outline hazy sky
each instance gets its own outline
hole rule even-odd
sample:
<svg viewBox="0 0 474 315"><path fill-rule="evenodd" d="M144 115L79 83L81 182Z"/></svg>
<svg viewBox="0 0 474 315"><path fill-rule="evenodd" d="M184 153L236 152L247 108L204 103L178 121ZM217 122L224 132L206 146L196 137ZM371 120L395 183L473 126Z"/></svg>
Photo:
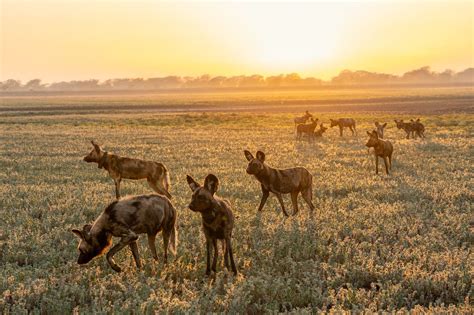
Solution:
<svg viewBox="0 0 474 315"><path fill-rule="evenodd" d="M397 74L429 64L435 70L453 69L457 71L474 65L474 15L474 1L371 1L257 2L202 2L196 1L172 2L119 0L74 0L48 1L0 0L0 80L11 78L26 80L40 78L47 82L63 80L96 78L101 79L124 77L153 77L169 75L215 75L260 74L267 75L294 72L304 75L327 79L344 69L377 71Z"/></svg>

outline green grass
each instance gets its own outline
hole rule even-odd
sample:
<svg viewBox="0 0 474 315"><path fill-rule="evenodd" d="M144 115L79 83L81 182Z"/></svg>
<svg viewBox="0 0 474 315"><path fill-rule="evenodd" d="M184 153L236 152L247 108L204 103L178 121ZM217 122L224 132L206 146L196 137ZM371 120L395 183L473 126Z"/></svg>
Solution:
<svg viewBox="0 0 474 315"><path fill-rule="evenodd" d="M311 312L331 310L375 311L380 310L402 310L472 312L472 256L473 146L474 118L468 114L420 116L426 127L426 140L405 140L403 132L395 128L393 119L408 116L387 114L315 114L326 123L330 117L352 116L358 123L359 136L339 138L337 129L329 129L324 138L312 144L294 141L292 114L218 114L181 114L134 113L39 116L12 115L0 117L0 308L3 313L68 313L75 311L86 313L131 312L148 313L154 310L166 312ZM145 268L136 271L130 251L125 250L117 255L116 261L125 271L116 274L101 256L82 268L77 263L77 240L69 230L93 221L113 198L113 182L104 171L81 160L91 150L90 139L94 139L116 154L163 162L171 172L173 202L178 210L179 239L178 254L168 265L153 261L146 245L146 238L141 237L139 248ZM217 275L209 278L205 276L205 248L198 215L187 209L191 194L185 179L186 173L201 181L210 172L216 174L221 181L219 195L230 200L237 218L233 240L236 262L240 273L236 278L219 266ZM262 213L256 211L261 194L258 182L245 173L244 149L265 151L269 165L282 168L299 165L307 167L314 177L313 195L316 211L311 213L301 199L299 216L284 219L275 197L271 196ZM365 130L371 130L374 120L390 122L385 134L394 144L393 175L375 175L373 156L367 155ZM151 192L146 182L125 180L122 184L122 194L140 194ZM157 242L160 257L162 244L160 236ZM291 210L289 197L285 196L285 203Z"/></svg>

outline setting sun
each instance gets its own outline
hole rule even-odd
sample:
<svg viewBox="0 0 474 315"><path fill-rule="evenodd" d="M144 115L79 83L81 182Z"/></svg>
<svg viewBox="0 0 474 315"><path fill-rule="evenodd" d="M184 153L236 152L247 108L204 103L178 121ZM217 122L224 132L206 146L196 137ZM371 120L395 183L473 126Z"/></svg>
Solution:
<svg viewBox="0 0 474 315"><path fill-rule="evenodd" d="M47 81L53 80L128 77L154 77L168 75L229 75L254 74L271 75L294 72L304 75L327 79L344 69L365 70L398 74L408 70L428 65L439 71L446 69L460 70L473 66L473 17L472 2L413 2L403 1L394 6L392 1L308 2L297 3L289 2L213 2L97 1L85 0L70 2L46 0L42 1L19 1L3 0L1 16L2 23L1 78L29 79L39 77Z"/></svg>

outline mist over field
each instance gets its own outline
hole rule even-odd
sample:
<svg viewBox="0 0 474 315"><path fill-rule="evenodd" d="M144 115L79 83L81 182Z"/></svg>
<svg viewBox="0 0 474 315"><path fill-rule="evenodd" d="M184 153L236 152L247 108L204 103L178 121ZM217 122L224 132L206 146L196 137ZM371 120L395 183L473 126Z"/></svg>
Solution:
<svg viewBox="0 0 474 315"><path fill-rule="evenodd" d="M264 76L259 74L232 76L212 76L207 74L199 76L171 76L152 78L121 78L105 80L101 82L97 79L64 81L48 83L44 83L39 79L33 79L23 83L19 80L11 79L0 82L0 93L10 92L67 91L131 91L179 89L179 90L196 89L220 90L225 89L257 89L304 88L354 86L368 86L389 85L393 86L428 85L448 86L453 85L461 85L474 86L474 68L469 68L458 72L448 69L441 72L432 71L430 67L426 66L409 71L401 75L373 72L361 70L357 71L343 70L337 75L326 81L313 77L302 77L297 73L283 74L271 76Z"/></svg>

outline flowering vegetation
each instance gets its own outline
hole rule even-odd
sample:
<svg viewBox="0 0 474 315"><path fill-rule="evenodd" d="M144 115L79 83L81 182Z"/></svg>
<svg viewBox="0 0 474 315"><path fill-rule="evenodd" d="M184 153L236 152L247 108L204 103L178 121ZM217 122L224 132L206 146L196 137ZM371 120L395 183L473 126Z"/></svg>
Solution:
<svg viewBox="0 0 474 315"><path fill-rule="evenodd" d="M394 126L393 119L414 117L391 114L348 114L357 121L358 135L339 137L338 130L330 129L314 142L295 141L293 118L296 114L270 113L266 114L230 113L162 114L132 113L32 115L12 114L0 116L0 309L2 313L127 312L226 312L239 313L286 312L409 310L447 312L472 312L472 202L473 198L472 147L474 120L471 114L451 114L420 116L426 128L426 139L409 140ZM77 265L77 241L70 229L92 222L114 197L113 185L107 174L81 160L90 150L90 139L94 139L110 151L122 155L163 162L171 172L173 202L178 211L179 246L177 255L166 265L153 260L144 238L138 239L144 267L138 272L128 249L121 252L115 258L124 269L120 274L111 270L103 257L83 266ZM236 277L219 264L217 274L205 277L205 248L200 216L186 208L192 197L186 182L186 173L202 179L211 172L220 178L218 195L231 201L236 218L233 236L234 255L239 273ZM256 213L261 194L258 182L245 173L244 149L264 151L273 167L305 166L313 175L313 213L301 199L298 216L283 217L277 199L271 196L262 212ZM367 154L365 130L372 130L374 121L388 122L384 136L394 144L392 175L374 175L374 156ZM144 181L125 181L122 186L122 195L152 192ZM322 123L343 114L314 114ZM285 203L290 208L290 197L285 195Z"/></svg>

